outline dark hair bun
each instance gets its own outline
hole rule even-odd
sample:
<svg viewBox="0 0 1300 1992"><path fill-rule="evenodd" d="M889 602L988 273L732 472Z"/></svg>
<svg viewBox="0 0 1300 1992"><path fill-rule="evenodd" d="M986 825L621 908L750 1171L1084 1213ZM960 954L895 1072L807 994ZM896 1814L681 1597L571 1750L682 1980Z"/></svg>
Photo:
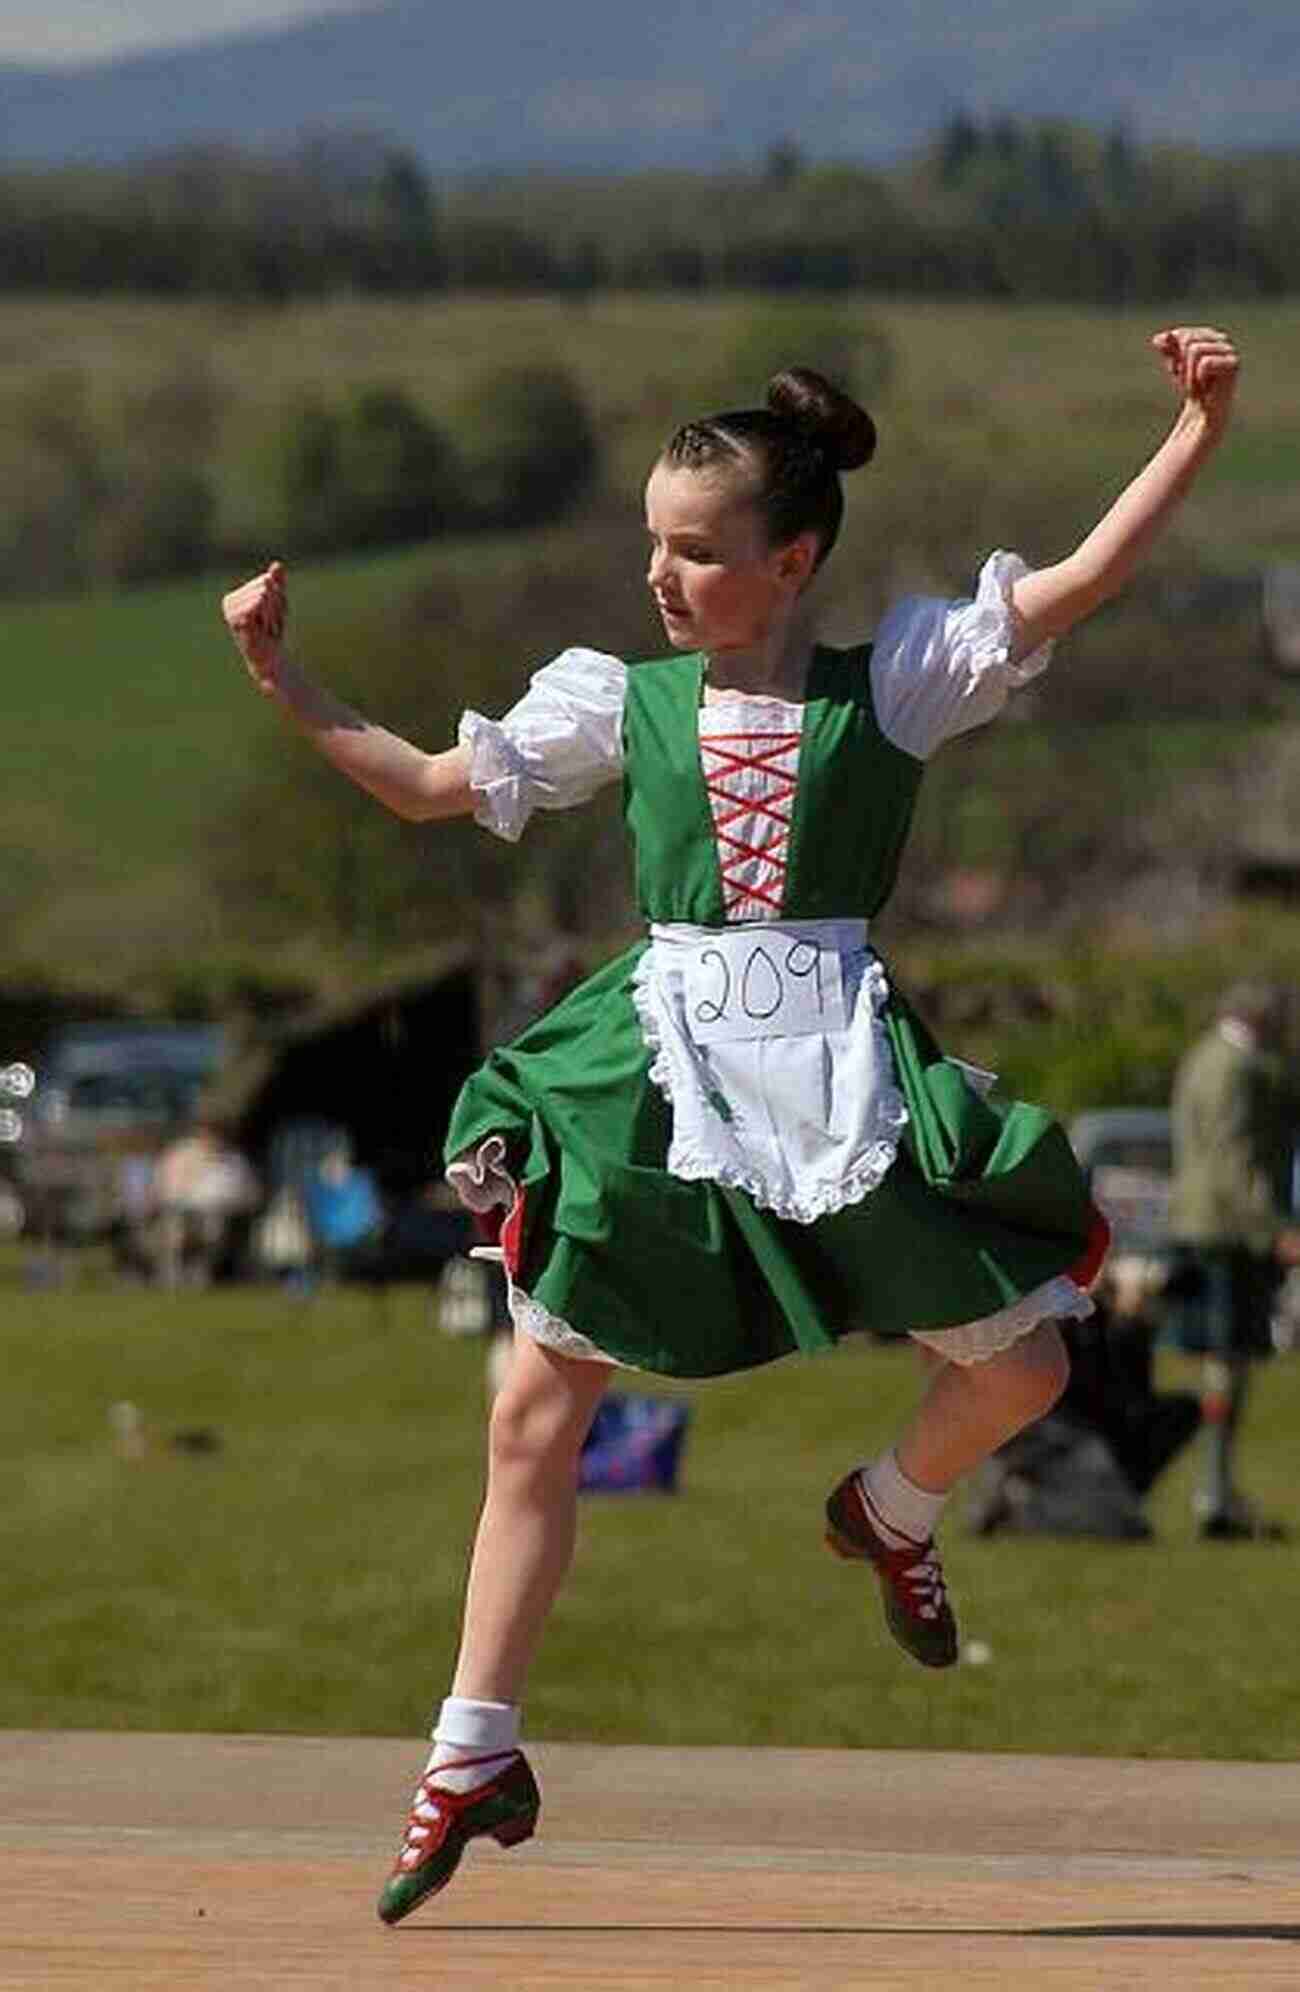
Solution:
<svg viewBox="0 0 1300 1992"><path fill-rule="evenodd" d="M796 427L824 451L838 471L849 471L867 464L874 454L878 435L872 417L852 399L812 368L797 366L782 370L767 383L766 404L771 412Z"/></svg>

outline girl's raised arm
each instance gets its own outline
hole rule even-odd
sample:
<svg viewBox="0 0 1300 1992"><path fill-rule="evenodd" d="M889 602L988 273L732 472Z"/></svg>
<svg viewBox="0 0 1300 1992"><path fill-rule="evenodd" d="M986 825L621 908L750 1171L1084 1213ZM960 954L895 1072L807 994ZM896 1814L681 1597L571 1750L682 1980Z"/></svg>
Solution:
<svg viewBox="0 0 1300 1992"><path fill-rule="evenodd" d="M1156 334L1152 341L1183 401L1169 435L1150 461L1073 553L1054 565L1027 574L1014 584L1012 599L1017 620L1017 655L1026 656L1049 638L1061 636L1123 588L1191 486L1227 426L1239 368L1238 354L1230 338L1213 328L1178 327Z"/></svg>
<svg viewBox="0 0 1300 1992"><path fill-rule="evenodd" d="M461 747L429 755L401 737L375 725L308 679L288 657L284 641L287 613L285 568L277 562L223 598L222 615L256 687L274 701L327 760L396 814L414 822L471 814L475 801L469 785L469 751Z"/></svg>

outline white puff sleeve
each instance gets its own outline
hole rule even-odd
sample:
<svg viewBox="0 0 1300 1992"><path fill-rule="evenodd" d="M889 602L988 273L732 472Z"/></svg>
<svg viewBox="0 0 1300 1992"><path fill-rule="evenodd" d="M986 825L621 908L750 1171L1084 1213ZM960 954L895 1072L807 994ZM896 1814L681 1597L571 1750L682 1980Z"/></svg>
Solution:
<svg viewBox="0 0 1300 1992"><path fill-rule="evenodd" d="M871 685L877 718L888 740L916 758L925 759L947 740L988 721L1000 712L1011 692L1029 682L1047 667L1053 646L1050 640L1027 657L1014 658L1014 619L1010 592L1015 581L1030 570L1017 555L997 550L980 572L974 600L945 601L937 598L908 597L889 607L877 631L871 655Z"/></svg>
<svg viewBox="0 0 1300 1992"><path fill-rule="evenodd" d="M509 841L517 841L534 809L562 809L585 801L623 772L622 724L626 687L626 666L616 658L586 648L571 648L533 674L528 691L499 722L469 710L461 718L458 739L470 752L469 782L475 794L475 821Z"/></svg>

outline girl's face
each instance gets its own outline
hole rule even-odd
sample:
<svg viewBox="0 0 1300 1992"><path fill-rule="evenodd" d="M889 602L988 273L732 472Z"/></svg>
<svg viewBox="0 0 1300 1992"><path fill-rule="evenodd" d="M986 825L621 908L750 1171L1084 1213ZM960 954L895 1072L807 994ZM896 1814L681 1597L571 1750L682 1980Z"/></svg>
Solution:
<svg viewBox="0 0 1300 1992"><path fill-rule="evenodd" d="M816 549L813 535L803 535L786 548L769 547L758 510L745 498L743 482L724 473L688 469L659 462L651 473L646 490L646 520L651 544L647 579L671 644L678 649L721 653L758 647L785 619L811 572Z"/></svg>

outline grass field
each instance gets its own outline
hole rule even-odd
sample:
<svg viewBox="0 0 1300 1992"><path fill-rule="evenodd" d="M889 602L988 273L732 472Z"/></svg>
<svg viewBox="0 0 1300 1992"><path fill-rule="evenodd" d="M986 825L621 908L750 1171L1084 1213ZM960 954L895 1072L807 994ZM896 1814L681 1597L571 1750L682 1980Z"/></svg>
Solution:
<svg viewBox="0 0 1300 1992"><path fill-rule="evenodd" d="M162 1296L92 1282L24 1286L16 1254L4 1266L0 1558L0 1726L394 1734L420 1731L451 1667L465 1552L480 1492L482 1344L443 1337L424 1291L324 1290L306 1301L268 1290ZM903 1352L860 1347L691 1390L692 1420L678 1496L585 1496L578 1567L549 1630L527 1705L536 1737L691 1744L781 1744L1290 1759L1300 1746L1293 1668L1298 1609L1293 1547L1200 1545L1190 1518L1191 1461L1170 1470L1152 1508L1159 1537L1149 1545L969 1538L950 1520L945 1549L966 1636L991 1647L990 1662L931 1677L902 1659L880 1629L873 1585L820 1548L820 1503L832 1478L885 1439L913 1389L912 1362ZM1293 1463L1300 1409L1300 1363L1284 1357L1261 1372L1244 1455L1250 1487L1268 1509L1300 1527ZM153 1443L142 1459L118 1456L108 1414L123 1399L138 1406ZM223 1442L210 1456L176 1450L172 1433L211 1426Z"/></svg>

